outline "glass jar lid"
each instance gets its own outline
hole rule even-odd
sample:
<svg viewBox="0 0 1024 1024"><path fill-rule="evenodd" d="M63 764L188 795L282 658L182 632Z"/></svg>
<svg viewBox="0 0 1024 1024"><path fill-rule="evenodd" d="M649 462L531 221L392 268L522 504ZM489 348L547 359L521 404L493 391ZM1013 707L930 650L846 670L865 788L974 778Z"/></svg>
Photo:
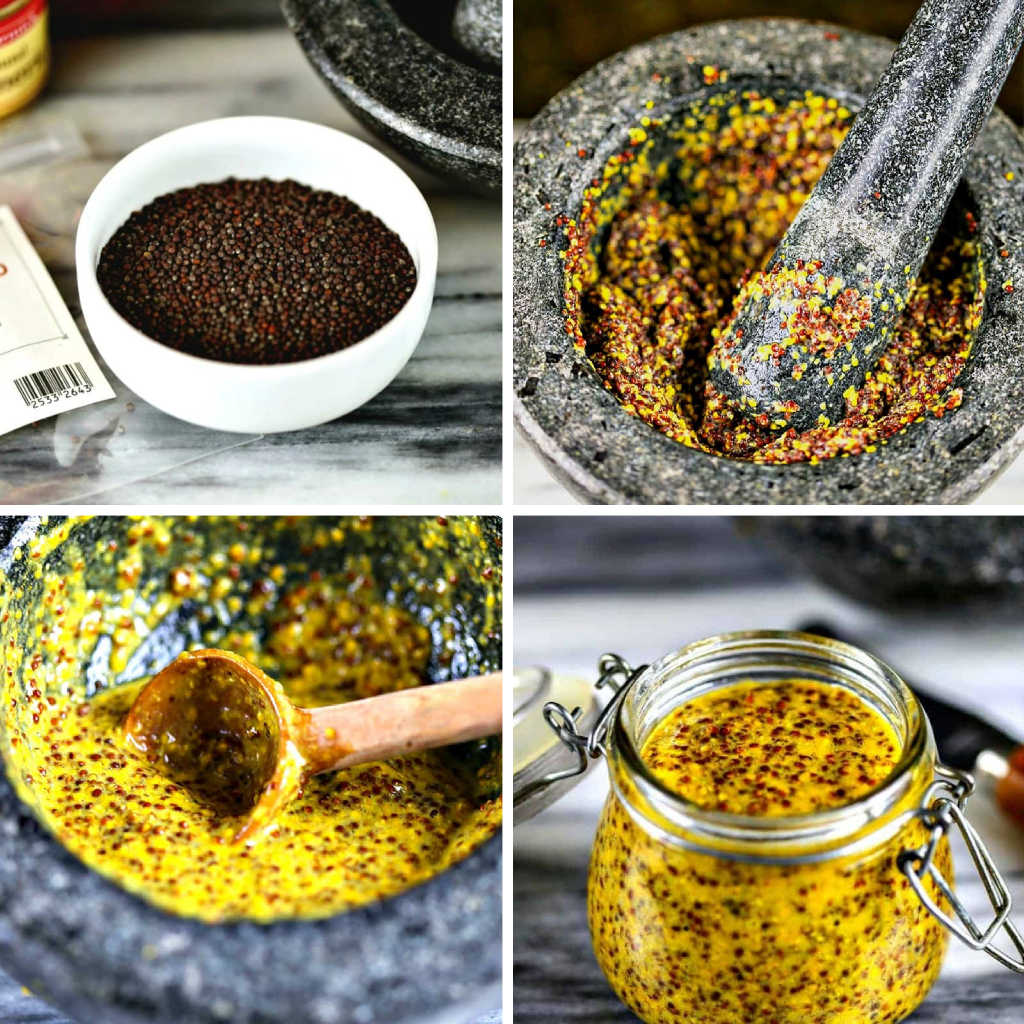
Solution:
<svg viewBox="0 0 1024 1024"><path fill-rule="evenodd" d="M555 674L545 667L535 666L514 670L513 766L513 805L514 823L519 824L532 817L564 795L582 780L591 762L585 755L581 764L579 753L569 748L556 724L567 724L580 731L588 732L593 728L600 710L595 690L591 682L580 677ZM548 707L553 704L565 710L552 721Z"/></svg>

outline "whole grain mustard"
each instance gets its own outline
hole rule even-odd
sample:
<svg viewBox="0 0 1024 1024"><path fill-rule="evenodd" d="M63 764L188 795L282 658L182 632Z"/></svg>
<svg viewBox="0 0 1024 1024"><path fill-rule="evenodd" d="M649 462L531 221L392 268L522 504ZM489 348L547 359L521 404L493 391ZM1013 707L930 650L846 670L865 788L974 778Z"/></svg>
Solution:
<svg viewBox="0 0 1024 1024"><path fill-rule="evenodd" d="M715 342L749 292L768 289L798 295L801 314L786 345L830 348L833 372L840 379L850 368L849 335L870 319L871 306L897 301L878 289L869 304L849 282L822 278L813 264L767 278L762 269L817 182L851 125L854 114L840 100L809 91L799 95L730 89L691 102L673 119L646 118L630 132L629 145L609 160L601 176L586 189L577 218L559 217L567 239L564 257L565 328L577 349L586 354L604 385L628 411L678 443L712 454L760 463L784 464L868 454L923 419L952 413L964 400L956 380L968 361L982 314L987 284L971 205L962 195L953 202L886 347L862 385L845 392L845 416L837 423L824 418L811 430L786 429L786 412L755 414L714 389L708 377Z"/></svg>
<svg viewBox="0 0 1024 1024"><path fill-rule="evenodd" d="M394 895L437 874L469 854L501 827L501 797L482 791L472 761L445 751L429 751L314 777L279 818L277 827L255 844L241 847L230 842L242 819L198 798L133 751L123 738L122 721L145 678L109 689L89 683L89 657L101 636L111 640L110 665L123 671L144 638L185 609L187 624L206 621L212 633L190 635L188 646L216 645L245 656L278 680L296 704L313 707L423 684L431 658L446 657L443 625L435 638L418 617L388 600L364 556L350 558L336 574L309 573L305 581L288 585L286 567L241 531L236 542L173 565L159 586L136 589L155 550L170 543L170 531L164 521L141 519L123 544L100 542L72 558L68 571L44 572L41 561L52 544L72 544L66 524L22 554L43 579L42 599L33 606L32 644L9 654L3 693L10 765L19 792L64 845L85 863L163 910L209 922L327 916ZM120 589L97 591L85 584L87 564L102 558L113 564ZM424 587L443 591L446 582L425 578ZM420 555L412 549L402 555L414 566ZM328 533L322 541L338 544L344 537Z"/></svg>
<svg viewBox="0 0 1024 1024"><path fill-rule="evenodd" d="M896 865L897 853L924 841L924 827L914 818L896 834L852 853L814 862L783 864L686 849L659 838L637 822L614 793L606 804L592 854L588 902L590 928L597 959L618 996L647 1024L893 1024L907 1016L924 998L939 972L947 940L944 928L927 912ZM735 684L698 696L675 709L649 734L639 753L650 774L671 792L705 810L777 820L842 807L870 793L887 780L902 757L899 739L885 720L853 693L814 681L793 679L772 683ZM944 839L936 853L936 865L951 878L951 853Z"/></svg>

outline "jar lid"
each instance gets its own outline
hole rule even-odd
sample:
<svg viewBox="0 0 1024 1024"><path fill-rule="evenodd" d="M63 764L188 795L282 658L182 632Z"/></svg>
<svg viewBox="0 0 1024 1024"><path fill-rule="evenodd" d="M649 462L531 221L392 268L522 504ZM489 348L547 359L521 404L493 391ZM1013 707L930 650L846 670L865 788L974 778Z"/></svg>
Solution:
<svg viewBox="0 0 1024 1024"><path fill-rule="evenodd" d="M513 767L513 812L515 825L526 821L564 795L584 777L587 769L579 770L578 756L564 744L545 718L545 706L552 701L574 711L577 732L588 733L596 723L600 710L592 682L579 677L554 674L545 667L536 666L514 670Z"/></svg>

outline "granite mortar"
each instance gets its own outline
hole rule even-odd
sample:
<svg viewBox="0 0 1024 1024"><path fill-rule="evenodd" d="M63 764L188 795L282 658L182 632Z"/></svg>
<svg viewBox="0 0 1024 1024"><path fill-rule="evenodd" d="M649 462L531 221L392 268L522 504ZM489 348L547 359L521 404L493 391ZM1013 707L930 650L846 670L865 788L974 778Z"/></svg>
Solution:
<svg viewBox="0 0 1024 1024"><path fill-rule="evenodd" d="M500 66L502 55L502 0L458 0L453 25L454 36L465 48L494 65Z"/></svg>
<svg viewBox="0 0 1024 1024"><path fill-rule="evenodd" d="M783 557L828 586L859 601L897 613L928 616L970 610L978 615L1019 617L1024 598L1024 517L980 516L781 516L738 519L741 531L757 537L761 543L780 549Z"/></svg>
<svg viewBox="0 0 1024 1024"><path fill-rule="evenodd" d="M283 14L310 62L353 115L407 156L445 178L454 178L485 194L501 193L501 68L483 69L440 49L415 31L388 0L282 0ZM445 31L451 33L452 8Z"/></svg>
<svg viewBox="0 0 1024 1024"><path fill-rule="evenodd" d="M322 920L209 925L161 912L85 867L37 822L0 772L0 964L37 995L77 1020L110 1024L418 1024L466 1020L500 1003L501 840L499 835L446 872L391 899ZM38 518L0 518L0 567L10 572L12 550L38 530Z"/></svg>
<svg viewBox="0 0 1024 1024"><path fill-rule="evenodd" d="M976 145L963 179L978 214L978 235L989 282L985 312L968 365L956 382L964 390L964 405L953 414L915 424L871 453L811 465L769 466L730 460L685 448L624 411L565 333L561 252L566 238L555 219L578 214L583 192L611 157L627 145L629 129L645 115L670 119L681 107L710 93L702 69L710 65L727 73L729 84L743 89L788 86L834 95L852 109L858 108L889 60L894 43L837 26L784 19L721 22L663 36L620 53L593 68L556 97L534 118L516 146L514 181L514 378L516 423L556 477L577 496L589 502L654 504L957 503L971 500L1010 462L1024 445L1024 355L1019 342L1024 330L1024 144L1019 131L998 109L992 114ZM1019 283L1012 293L1001 288L1005 280Z"/></svg>

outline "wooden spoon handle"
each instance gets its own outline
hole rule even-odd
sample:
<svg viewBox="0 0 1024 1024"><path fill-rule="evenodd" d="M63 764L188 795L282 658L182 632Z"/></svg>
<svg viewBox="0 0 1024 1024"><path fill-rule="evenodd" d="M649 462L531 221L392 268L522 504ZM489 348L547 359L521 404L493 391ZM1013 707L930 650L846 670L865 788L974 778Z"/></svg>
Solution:
<svg viewBox="0 0 1024 1024"><path fill-rule="evenodd" d="M314 774L496 734L502 730L502 673L498 673L409 689L340 705L300 712L301 721L295 738L310 773Z"/></svg>

